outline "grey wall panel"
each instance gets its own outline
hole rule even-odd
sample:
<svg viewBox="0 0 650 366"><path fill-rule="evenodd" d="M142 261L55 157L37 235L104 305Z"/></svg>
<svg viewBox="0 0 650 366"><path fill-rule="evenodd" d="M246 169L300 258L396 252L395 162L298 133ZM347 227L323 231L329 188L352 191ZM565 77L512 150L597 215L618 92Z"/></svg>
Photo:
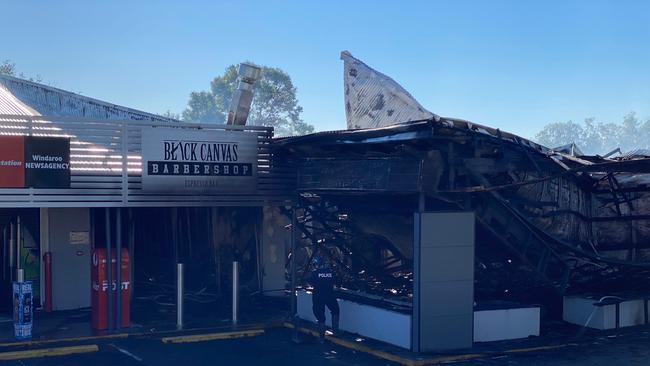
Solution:
<svg viewBox="0 0 650 366"><path fill-rule="evenodd" d="M422 217L422 241L421 245L424 247L431 246L435 247L440 246L474 246L474 217L473 213L463 212L440 212L438 213L424 213Z"/></svg>
<svg viewBox="0 0 650 366"><path fill-rule="evenodd" d="M414 278L412 332L412 349L417 352L427 352L471 347L473 335L474 269L474 214L470 212L427 212L414 215Z"/></svg>
<svg viewBox="0 0 650 366"><path fill-rule="evenodd" d="M440 316L469 314L473 313L473 288L474 284L472 280L466 281L451 281L429 282L420 284L421 294L421 302L423 305L421 315L423 319Z"/></svg>
<svg viewBox="0 0 650 366"><path fill-rule="evenodd" d="M90 210L86 208L54 208L49 210L49 243L52 254L52 268L53 310L64 310L90 307L90 300L91 282L90 277L91 255L91 242L71 244L70 232L90 232Z"/></svg>
<svg viewBox="0 0 650 366"><path fill-rule="evenodd" d="M474 265L473 261L474 253L474 246L459 246L455 247L421 247L421 256L427 260L422 263L421 273L423 281L450 281L473 280L474 276Z"/></svg>
<svg viewBox="0 0 650 366"><path fill-rule="evenodd" d="M425 347L420 351L425 352L467 348L471 347L473 343L473 314L463 314L459 315L454 315L434 317L430 318L427 322L423 323L421 339L423 340L422 346Z"/></svg>

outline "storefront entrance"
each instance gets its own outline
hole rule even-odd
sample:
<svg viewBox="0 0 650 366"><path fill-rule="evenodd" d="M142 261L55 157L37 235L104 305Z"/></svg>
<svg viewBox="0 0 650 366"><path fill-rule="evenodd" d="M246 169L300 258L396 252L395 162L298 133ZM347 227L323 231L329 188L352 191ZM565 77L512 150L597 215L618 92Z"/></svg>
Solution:
<svg viewBox="0 0 650 366"><path fill-rule="evenodd" d="M5 316L11 315L12 309L12 281L16 279L18 269L22 269L25 281L33 281L35 304L40 304L40 277L41 273L40 262L40 222L39 209L0 209L0 315Z"/></svg>

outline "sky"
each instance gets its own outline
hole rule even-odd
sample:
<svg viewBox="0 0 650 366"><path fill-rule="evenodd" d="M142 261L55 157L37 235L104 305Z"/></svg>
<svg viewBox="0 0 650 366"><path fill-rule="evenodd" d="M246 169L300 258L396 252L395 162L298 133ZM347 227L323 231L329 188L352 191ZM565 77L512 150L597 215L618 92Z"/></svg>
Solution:
<svg viewBox="0 0 650 366"><path fill-rule="evenodd" d="M571 120L579 122L590 116L604 122L618 122L632 110L641 118L650 118L650 1L567 1L343 1L132 1L0 0L4 38L0 42L0 60L11 59L25 75L39 75L54 86L106 101L154 113L183 112L191 91L208 90L210 80L223 72L228 65L246 61L281 68L291 76L304 111L301 117L321 131L346 128L343 96L343 65L338 55L345 49L372 67L394 78L428 110L442 116L462 118L531 138L547 123Z"/></svg>

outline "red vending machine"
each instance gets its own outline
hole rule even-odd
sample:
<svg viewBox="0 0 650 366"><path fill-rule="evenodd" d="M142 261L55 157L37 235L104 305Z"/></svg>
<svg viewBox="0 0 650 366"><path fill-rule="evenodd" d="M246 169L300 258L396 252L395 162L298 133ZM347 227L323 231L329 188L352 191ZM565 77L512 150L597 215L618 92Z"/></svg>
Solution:
<svg viewBox="0 0 650 366"><path fill-rule="evenodd" d="M92 320L92 329L103 330L108 329L108 296L109 286L107 278L107 250L104 248L98 248L93 251L92 259L91 278L92 285L91 292ZM128 327L130 324L130 266L128 250L123 247L121 251L121 283L120 287L121 295L121 304L117 305L117 259L116 254L117 252L115 248L111 249L112 279L112 283L110 287L112 292L113 308L113 319L117 323L117 306L121 306L121 327Z"/></svg>

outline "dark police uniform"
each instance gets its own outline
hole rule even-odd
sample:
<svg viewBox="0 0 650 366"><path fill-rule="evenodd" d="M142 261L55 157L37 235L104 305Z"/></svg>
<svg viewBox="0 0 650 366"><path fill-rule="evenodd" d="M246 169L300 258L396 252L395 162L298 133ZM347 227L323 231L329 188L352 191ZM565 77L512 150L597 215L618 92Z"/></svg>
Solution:
<svg viewBox="0 0 650 366"><path fill-rule="evenodd" d="M314 287L313 298L313 312L319 323L324 323L326 319L325 316L325 306L327 306L333 317L338 317L339 313L339 308L336 297L334 295L334 275L330 268L322 268L312 272L311 282Z"/></svg>

